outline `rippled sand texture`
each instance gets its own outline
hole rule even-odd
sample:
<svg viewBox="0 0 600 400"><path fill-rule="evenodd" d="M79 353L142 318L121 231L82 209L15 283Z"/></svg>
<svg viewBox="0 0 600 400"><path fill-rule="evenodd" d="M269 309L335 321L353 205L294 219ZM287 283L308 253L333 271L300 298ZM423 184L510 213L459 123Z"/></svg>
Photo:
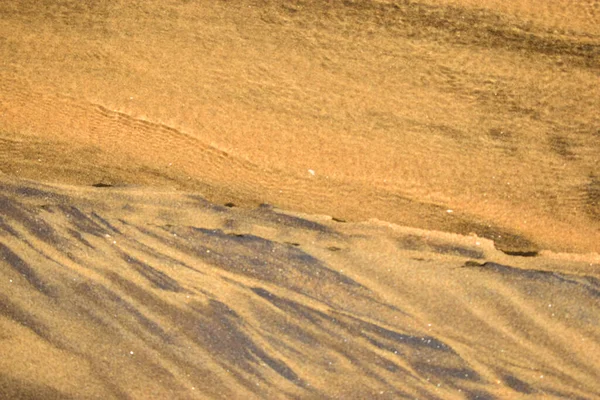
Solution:
<svg viewBox="0 0 600 400"><path fill-rule="evenodd" d="M446 2L372 1L40 1L4 0L0 2L0 398L295 398L299 399L442 398L600 398L600 236L600 6L597 1L499 1L450 0Z"/></svg>
<svg viewBox="0 0 600 400"><path fill-rule="evenodd" d="M7 0L0 3L0 140L0 169L11 175L79 184L108 183L152 184L201 191L212 200L271 205L357 221L374 217L404 225L486 236L508 251L532 252L546 247L562 251L600 251L600 10L597 1L554 1L545 6L533 1L452 2L298 1L247 1L199 3L191 1L115 1L87 2Z"/></svg>
<svg viewBox="0 0 600 400"><path fill-rule="evenodd" d="M132 189L92 189L40 186L18 181L2 183L0 233L0 333L0 393L7 398L362 398L513 398L529 395L535 397L594 398L599 397L600 361L591 355L600 353L600 258L593 263L563 259L551 254L534 258L510 257L495 249L490 240L395 226L387 223L339 223L328 217L301 217L264 206L251 210L214 205L195 195Z"/></svg>

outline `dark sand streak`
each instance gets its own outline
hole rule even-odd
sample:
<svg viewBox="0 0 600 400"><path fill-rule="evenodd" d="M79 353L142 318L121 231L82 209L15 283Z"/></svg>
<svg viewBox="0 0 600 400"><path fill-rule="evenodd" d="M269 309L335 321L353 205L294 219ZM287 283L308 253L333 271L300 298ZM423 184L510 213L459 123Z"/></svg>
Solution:
<svg viewBox="0 0 600 400"><path fill-rule="evenodd" d="M210 207L178 209L165 220L164 203L174 195L128 190L112 193L103 188L85 190L46 187L45 212L36 211L36 196L20 196L23 191L35 192L36 185L22 181L6 181L4 205L11 211L3 216L3 231L17 228L44 245L44 251L18 246L19 237L4 235L0 247L3 293L1 300L4 351L32 359L26 348L40 343L47 364L56 366L23 384L26 363L3 376L3 394L23 393L26 387L40 395L132 397L198 397L221 398L243 394L250 397L329 398L367 396L437 398L472 393L491 398L526 392L557 396L595 396L599 394L589 383L598 377L598 366L585 355L597 347L600 292L597 276L546 271L522 261L520 268L489 261L490 257L510 260L488 243L476 252L465 241L482 239L401 230L395 233L377 225L343 224L288 215L262 207L249 211L233 208ZM453 281L479 287L462 295L464 310L454 309L458 320L444 328L445 320L455 318L431 298L447 273ZM70 385L69 380L55 378L52 371L73 372L79 362L88 366L79 371L94 382L90 387ZM520 348L514 356L504 352L502 358L467 350L469 345L488 342L498 349ZM395 275L395 279L356 274L378 256L378 267ZM574 334L588 339L592 348L576 347L568 351L561 346ZM299 246L276 243L272 239L290 235L290 221L294 223L293 238ZM52 242L36 236L36 226L52 226ZM74 364L63 364L51 355L54 348L68 354ZM226 233L224 226L233 222L246 228L243 234ZM364 246L364 239L389 241L389 251L385 245ZM416 251L438 261L410 261ZM571 355L572 361L557 366L552 359ZM536 348L537 357L527 362L521 355ZM333 252L327 249L342 241L346 250ZM533 379L531 369L554 379ZM137 207L144 207L144 224L140 225ZM486 316L477 314L477 309L493 305ZM500 318L490 325L485 321L499 311ZM23 328L32 331L33 337L16 333ZM431 268L437 269L439 276L431 280ZM532 307L540 314L526 318ZM547 301L556 314L549 318ZM483 322L487 330L472 329ZM555 262L538 256L542 264ZM421 282L419 288L410 282L416 278ZM391 284L396 290L383 289Z"/></svg>

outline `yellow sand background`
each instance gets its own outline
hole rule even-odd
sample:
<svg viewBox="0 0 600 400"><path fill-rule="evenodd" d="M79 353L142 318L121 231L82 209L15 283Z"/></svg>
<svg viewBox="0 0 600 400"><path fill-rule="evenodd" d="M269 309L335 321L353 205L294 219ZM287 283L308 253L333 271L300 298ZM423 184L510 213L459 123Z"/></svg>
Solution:
<svg viewBox="0 0 600 400"><path fill-rule="evenodd" d="M600 398L600 364L593 355L600 352L600 7L597 1L394 1L51 1L0 1L0 398L458 398Z"/></svg>

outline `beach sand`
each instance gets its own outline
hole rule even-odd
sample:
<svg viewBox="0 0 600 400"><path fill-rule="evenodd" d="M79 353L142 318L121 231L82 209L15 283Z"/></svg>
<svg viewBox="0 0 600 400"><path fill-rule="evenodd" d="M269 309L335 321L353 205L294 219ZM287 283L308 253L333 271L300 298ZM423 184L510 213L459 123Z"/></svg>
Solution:
<svg viewBox="0 0 600 400"><path fill-rule="evenodd" d="M327 1L241 1L233 2L154 1L134 2L3 1L0 9L0 397L21 398L600 398L600 362L590 356L600 350L600 10L596 1L558 2L541 6L532 1Z"/></svg>

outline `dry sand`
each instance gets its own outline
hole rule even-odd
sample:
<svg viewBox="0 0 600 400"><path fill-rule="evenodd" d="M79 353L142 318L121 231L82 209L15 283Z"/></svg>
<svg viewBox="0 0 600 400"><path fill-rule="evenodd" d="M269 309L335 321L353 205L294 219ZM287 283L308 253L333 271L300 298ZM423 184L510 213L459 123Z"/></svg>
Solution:
<svg viewBox="0 0 600 400"><path fill-rule="evenodd" d="M557 1L541 6L534 1L336 1L7 1L0 2L0 396L12 398L600 398L600 328L600 5L595 1Z"/></svg>

